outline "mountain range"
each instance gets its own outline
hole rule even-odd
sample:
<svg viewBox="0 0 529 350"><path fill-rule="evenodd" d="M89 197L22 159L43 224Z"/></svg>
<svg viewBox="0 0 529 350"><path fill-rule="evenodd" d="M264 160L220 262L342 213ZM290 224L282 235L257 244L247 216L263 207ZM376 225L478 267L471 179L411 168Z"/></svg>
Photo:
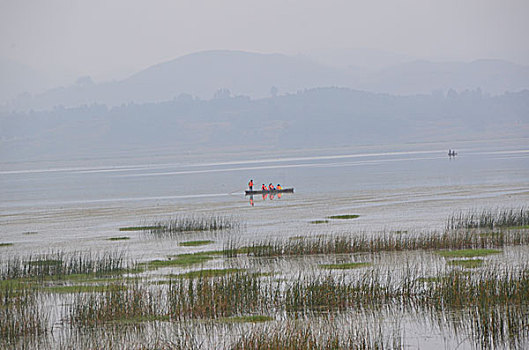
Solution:
<svg viewBox="0 0 529 350"><path fill-rule="evenodd" d="M240 95L256 98L295 93L299 90L321 87L342 87L373 92L403 95L445 93L450 89L458 91L479 89L485 94L497 95L509 91L518 91L529 88L529 67L498 60L479 60L467 63L453 62L406 61L405 57L377 59L381 55L364 55L367 61L371 58L375 64L367 67L368 62L354 61L352 56L342 56L338 65L328 57L324 60L308 55L289 56L280 54L264 54L239 51L205 51L187 55L149 67L123 80L96 84L88 77L80 79L73 85L54 89L32 95L24 94L6 103L2 110L44 110L59 106L69 107L95 103L115 106L132 102L137 103L159 102L173 99L182 94L187 94L203 99L209 99L223 95ZM391 59L398 63L390 65ZM347 65L349 59L353 64Z"/></svg>

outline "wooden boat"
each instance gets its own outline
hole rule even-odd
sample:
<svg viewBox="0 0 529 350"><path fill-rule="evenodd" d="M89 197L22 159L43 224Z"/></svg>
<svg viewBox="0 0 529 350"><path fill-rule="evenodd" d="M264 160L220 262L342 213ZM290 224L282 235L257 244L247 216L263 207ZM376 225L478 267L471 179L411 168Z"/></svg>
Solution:
<svg viewBox="0 0 529 350"><path fill-rule="evenodd" d="M280 190L271 190L273 191L268 190L264 191L265 190L245 190L245 195L267 194L286 193L292 193L294 192L294 188L284 188Z"/></svg>

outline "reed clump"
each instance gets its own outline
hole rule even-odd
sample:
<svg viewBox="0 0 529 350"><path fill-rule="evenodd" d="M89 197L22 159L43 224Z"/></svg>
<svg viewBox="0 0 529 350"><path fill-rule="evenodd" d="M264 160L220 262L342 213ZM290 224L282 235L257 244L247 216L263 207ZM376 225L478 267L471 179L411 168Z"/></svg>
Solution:
<svg viewBox="0 0 529 350"><path fill-rule="evenodd" d="M454 213L448 218L447 225L447 229L451 230L479 228L486 228L490 229L499 228L522 227L529 225L529 209L524 207L517 209L486 209L479 211L475 210L464 212Z"/></svg>
<svg viewBox="0 0 529 350"><path fill-rule="evenodd" d="M240 228L240 222L235 218L230 216L212 215L210 216L178 216L170 219L158 221L155 222L150 225L149 234L162 238L167 238L178 237L179 234L193 232L234 230Z"/></svg>
<svg viewBox="0 0 529 350"><path fill-rule="evenodd" d="M367 326L361 327L362 326L351 325L345 329L325 329L325 331L317 331L318 327L306 323L302 324L289 322L285 325L253 329L241 335L240 339L232 346L232 349L239 350L254 350L269 349L278 350L282 349L291 350L303 349L312 350L343 350L347 349L364 350L404 349L404 345L402 339L402 335L398 333L387 335L383 334L380 328L371 329Z"/></svg>
<svg viewBox="0 0 529 350"><path fill-rule="evenodd" d="M201 318L214 318L229 317L244 314L252 314L258 312L264 311L266 303L265 296L262 291L262 284L259 275L243 272L236 272L231 274L227 274L214 278L209 278L205 276L201 276L191 279L176 279L171 281L169 285L168 296L169 314L172 319Z"/></svg>
<svg viewBox="0 0 529 350"><path fill-rule="evenodd" d="M0 290L0 338L7 343L13 342L20 337L38 336L44 333L48 330L48 315L40 310L38 296L38 291L24 285L18 284L4 284Z"/></svg>
<svg viewBox="0 0 529 350"><path fill-rule="evenodd" d="M240 246L233 240L226 242L223 249L224 255L228 257L243 255L258 257L294 256L322 254L378 253L384 251L436 250L447 249L474 249L499 248L508 245L519 245L529 243L529 234L515 230L513 231L500 232L488 235L482 235L478 232L457 230L439 233L396 235L387 232L374 236L363 234L347 236L321 236L297 240L287 239L267 239L255 242L248 246Z"/></svg>
<svg viewBox="0 0 529 350"><path fill-rule="evenodd" d="M63 278L70 275L105 275L118 274L129 271L133 268L133 264L127 261L123 253L117 252L94 253L86 252L80 252L68 254L60 252L35 256L31 256L27 258L23 258L16 256L10 258L0 263L0 279L5 280L27 278L35 278L39 279L52 278Z"/></svg>
<svg viewBox="0 0 529 350"><path fill-rule="evenodd" d="M92 294L80 293L76 294L73 302L69 310L70 321L72 325L80 327L92 327L115 321L142 320L155 320L160 315L159 308L160 295L138 285L128 286L120 284L106 285L104 293Z"/></svg>

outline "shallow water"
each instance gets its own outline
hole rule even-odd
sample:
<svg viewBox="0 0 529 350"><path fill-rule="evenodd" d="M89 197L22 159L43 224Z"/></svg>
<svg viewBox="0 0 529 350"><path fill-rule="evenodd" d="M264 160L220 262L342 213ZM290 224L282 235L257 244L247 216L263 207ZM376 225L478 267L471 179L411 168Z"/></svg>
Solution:
<svg viewBox="0 0 529 350"><path fill-rule="evenodd" d="M297 150L281 153L189 155L158 154L149 158L132 154L114 158L8 163L0 163L0 242L10 242L12 246L0 247L0 257L58 251L123 251L134 260L148 260L201 250L218 250L228 241L245 242L271 238L342 234L378 234L382 232L399 231L403 234L418 234L444 230L448 215L459 211L529 206L529 138L510 141L464 142L454 145L459 155L453 159L448 159L446 146L438 144L419 144L316 150ZM341 262L369 262L378 268L393 271L396 277L409 265L419 267L421 276L427 276L446 267L446 260L432 252L415 251L368 254L298 257L283 259L255 259L244 257L228 260L219 257L203 264L202 268L232 267L273 273L286 280L302 271L306 276L323 274L316 265ZM405 333L404 345L409 348L475 348L476 344L464 336L454 337L451 327L392 305L387 315L372 314L390 334L393 330L393 322L399 321L399 329ZM227 232L189 234L179 239L157 239L137 231L120 232L118 228L146 224L179 215L223 215L236 217L241 223L241 229ZM272 182L295 188L295 193L272 198L255 196L253 206L243 192L250 177L256 184ZM529 257L528 247L506 247L502 253L485 258L487 264L520 265ZM194 332L207 334L212 344L223 340L227 325L215 326L205 331L197 324L189 327ZM372 316L336 315L346 326L350 323L362 324ZM180 240L213 239L215 243L200 247L181 247ZM67 305L69 296L49 297L45 305ZM181 273L193 268L163 268L149 273L156 275L172 272ZM327 217L338 214L359 214L360 218L351 220L334 220ZM63 331L58 308L54 315L58 332ZM128 236L130 240L109 242L108 237ZM255 326L241 325L232 327L242 332ZM359 270L348 272L351 279L363 272ZM328 220L327 224L312 224L312 220ZM71 336L66 330L66 344ZM88 335L88 341L98 340Z"/></svg>
<svg viewBox="0 0 529 350"><path fill-rule="evenodd" d="M445 145L435 144L400 145L246 154L176 155L161 153L149 158L127 154L114 158L8 163L0 163L0 241L14 243L10 251L101 249L123 247L135 257L176 253L187 250L174 244L144 241L138 232L119 232L120 227L137 225L184 214L205 215L215 214L239 217L244 227L236 235L250 240L259 237L336 233L373 232L388 230L442 230L450 213L469 209L528 206L529 202L529 138L509 141L461 142L457 145L458 156L449 159ZM253 207L243 192L250 177L256 184L272 182L295 188L295 193L272 197L254 196ZM331 220L325 224L310 224L311 220L320 220L335 214L359 214L360 218L353 220ZM130 241L118 242L105 241L109 236L130 236Z"/></svg>

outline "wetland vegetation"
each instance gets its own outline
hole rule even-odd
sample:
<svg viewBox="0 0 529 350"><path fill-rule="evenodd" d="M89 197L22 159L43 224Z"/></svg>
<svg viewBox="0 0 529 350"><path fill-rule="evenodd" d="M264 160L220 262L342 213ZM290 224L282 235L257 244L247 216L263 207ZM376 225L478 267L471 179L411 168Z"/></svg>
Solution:
<svg viewBox="0 0 529 350"><path fill-rule="evenodd" d="M177 247L194 252L141 261L129 260L123 252L69 253L61 252L35 253L31 255L2 255L0 266L0 346L12 348L66 348L75 344L76 348L189 349L225 348L230 349L401 349L413 347L424 340L409 339L406 329L425 329L425 335L433 329L442 334L447 348L462 343L471 348L522 348L529 343L529 229L512 230L510 225L503 227L494 226L447 229L442 232L410 232L396 235L394 231L376 233L356 232L341 234L302 236L296 239L262 238L248 242L230 236L222 237L222 251L195 251L214 241L197 238L179 243L166 236Z"/></svg>

